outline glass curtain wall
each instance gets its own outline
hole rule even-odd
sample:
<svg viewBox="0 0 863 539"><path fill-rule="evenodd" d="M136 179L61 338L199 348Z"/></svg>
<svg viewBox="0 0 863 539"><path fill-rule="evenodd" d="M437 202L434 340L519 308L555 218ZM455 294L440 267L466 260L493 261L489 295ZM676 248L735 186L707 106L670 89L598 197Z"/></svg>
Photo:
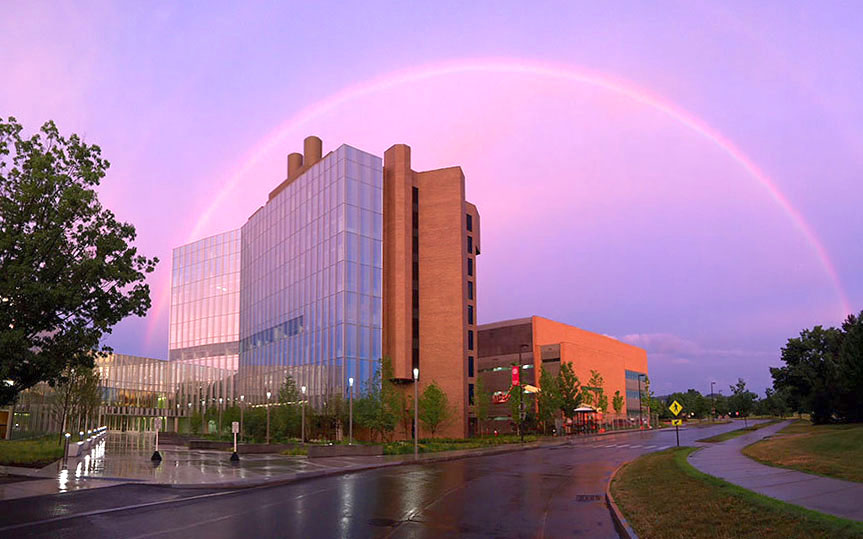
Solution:
<svg viewBox="0 0 863 539"><path fill-rule="evenodd" d="M190 412L215 406L227 407L237 402L240 394L235 386L235 375L238 367L239 343L240 230L232 230L173 249L171 300L169 334L169 360L177 366L170 371L172 385L178 388L178 402Z"/></svg>
<svg viewBox="0 0 863 539"><path fill-rule="evenodd" d="M268 390L275 395L289 373L299 386L305 386L312 402L319 402L329 394L345 394L348 378L353 377L360 386L371 377L381 353L382 269L382 159L343 144L312 166L270 200L241 229L240 357L239 377L249 400L264 402Z"/></svg>

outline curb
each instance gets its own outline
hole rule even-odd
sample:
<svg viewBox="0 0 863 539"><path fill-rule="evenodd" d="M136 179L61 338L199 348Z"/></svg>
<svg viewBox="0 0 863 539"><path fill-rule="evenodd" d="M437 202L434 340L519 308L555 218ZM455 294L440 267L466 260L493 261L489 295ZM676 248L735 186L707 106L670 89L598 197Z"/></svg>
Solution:
<svg viewBox="0 0 863 539"><path fill-rule="evenodd" d="M627 463L623 463L615 469L612 473L607 486L605 496L616 528L620 536L629 539L638 539L637 535L627 521L618 507L611 493L611 484L617 474Z"/></svg>

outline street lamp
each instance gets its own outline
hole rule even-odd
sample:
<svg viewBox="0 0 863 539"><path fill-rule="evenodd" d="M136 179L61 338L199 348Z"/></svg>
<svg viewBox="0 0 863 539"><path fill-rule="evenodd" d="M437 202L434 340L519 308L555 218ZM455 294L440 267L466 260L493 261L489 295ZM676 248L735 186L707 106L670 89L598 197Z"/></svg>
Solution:
<svg viewBox="0 0 863 539"><path fill-rule="evenodd" d="M638 374L637 379L638 377L639 399L639 426L642 430L644 426L643 422L642 409L642 400L641 379L644 374Z"/></svg>
<svg viewBox="0 0 863 539"><path fill-rule="evenodd" d="M304 384L301 388L302 395L301 422L301 442L304 446L305 440L305 402L306 388Z"/></svg>
<svg viewBox="0 0 863 539"><path fill-rule="evenodd" d="M419 368L413 368L414 388L414 452L415 460L418 460L418 388L418 380Z"/></svg>
<svg viewBox="0 0 863 539"><path fill-rule="evenodd" d="M222 425L223 399L221 396L219 399L219 436L221 435L222 431Z"/></svg>
<svg viewBox="0 0 863 539"><path fill-rule="evenodd" d="M713 386L715 385L715 381L711 381L710 385L711 389L712 408L712 412L711 421L712 423L715 419L716 413L715 400L715 396Z"/></svg>
<svg viewBox="0 0 863 539"><path fill-rule="evenodd" d="M350 396L349 399L349 445L352 445L352 411L353 391L354 379L353 377L349 377Z"/></svg>
<svg viewBox="0 0 863 539"><path fill-rule="evenodd" d="M266 436L266 443L269 444L270 442L270 410L269 401L271 396L271 392L267 390L266 394L267 402L266 407L267 413Z"/></svg>
<svg viewBox="0 0 863 539"><path fill-rule="evenodd" d="M244 400L244 395L240 395L240 409L241 413L240 422L240 435L241 441L243 438L243 422Z"/></svg>
<svg viewBox="0 0 863 539"><path fill-rule="evenodd" d="M524 443L524 402L523 404L524 393L520 379L518 388L519 394L519 408L520 406L519 429L521 443ZM518 369L521 369L523 364L522 353L525 348L529 349L530 345L521 343L519 351L519 362Z"/></svg>

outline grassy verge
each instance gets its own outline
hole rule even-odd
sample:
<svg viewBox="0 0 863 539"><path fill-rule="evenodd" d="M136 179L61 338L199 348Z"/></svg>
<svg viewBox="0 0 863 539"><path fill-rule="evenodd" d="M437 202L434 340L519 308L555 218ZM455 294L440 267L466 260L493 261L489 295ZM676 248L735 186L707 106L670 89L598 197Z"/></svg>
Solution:
<svg viewBox="0 0 863 539"><path fill-rule="evenodd" d="M717 443L726 441L769 426L779 422L776 418L767 422L754 425L734 430L711 437L698 440L700 442Z"/></svg>
<svg viewBox="0 0 863 539"><path fill-rule="evenodd" d="M863 482L863 424L833 425L813 425L808 421L797 421L770 437L743 449L744 454L764 464L853 481Z"/></svg>
<svg viewBox="0 0 863 539"><path fill-rule="evenodd" d="M493 447L501 445L520 443L520 438L514 434L505 436L459 439L420 439L418 446L419 452L425 453ZM414 450L413 441L403 441L391 442L384 444L384 454L390 455L411 454ZM538 441L539 437L534 435L526 435L523 441L528 442Z"/></svg>
<svg viewBox="0 0 863 539"><path fill-rule="evenodd" d="M618 473L611 485L611 492L624 515L640 537L660 538L707 537L801 537L838 538L863 537L863 523L838 518L802 508L760 495L697 471L685 459L695 448L682 447L643 456L628 464Z"/></svg>
<svg viewBox="0 0 863 539"><path fill-rule="evenodd" d="M48 435L37 439L23 440L0 441L0 465L40 468L62 457L63 453L63 446L58 444L58 437L54 435Z"/></svg>

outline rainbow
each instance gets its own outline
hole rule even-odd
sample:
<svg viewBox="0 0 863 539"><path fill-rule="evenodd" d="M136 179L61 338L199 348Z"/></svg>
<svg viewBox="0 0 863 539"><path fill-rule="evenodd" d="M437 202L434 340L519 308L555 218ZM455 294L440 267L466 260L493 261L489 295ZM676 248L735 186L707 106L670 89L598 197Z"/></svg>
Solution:
<svg viewBox="0 0 863 539"><path fill-rule="evenodd" d="M656 110L715 144L764 188L810 245L834 287L843 309L842 317L851 312L850 303L835 267L826 249L811 226L772 180L738 147L716 129L697 117L674 104L630 83L579 68L524 59L502 58L451 61L392 72L375 79L350 86L301 110L276 128L244 156L239 167L227 178L210 204L202 213L189 235L187 243L198 238L217 209L235 189L241 180L261 159L275 148L285 145L285 139L306 123L353 100L381 91L402 85L443 76L461 73L490 73L517 74L551 78L598 88L621 96ZM147 341L150 341L158 315L167 303L171 285L163 283L158 294L153 315L148 322Z"/></svg>

